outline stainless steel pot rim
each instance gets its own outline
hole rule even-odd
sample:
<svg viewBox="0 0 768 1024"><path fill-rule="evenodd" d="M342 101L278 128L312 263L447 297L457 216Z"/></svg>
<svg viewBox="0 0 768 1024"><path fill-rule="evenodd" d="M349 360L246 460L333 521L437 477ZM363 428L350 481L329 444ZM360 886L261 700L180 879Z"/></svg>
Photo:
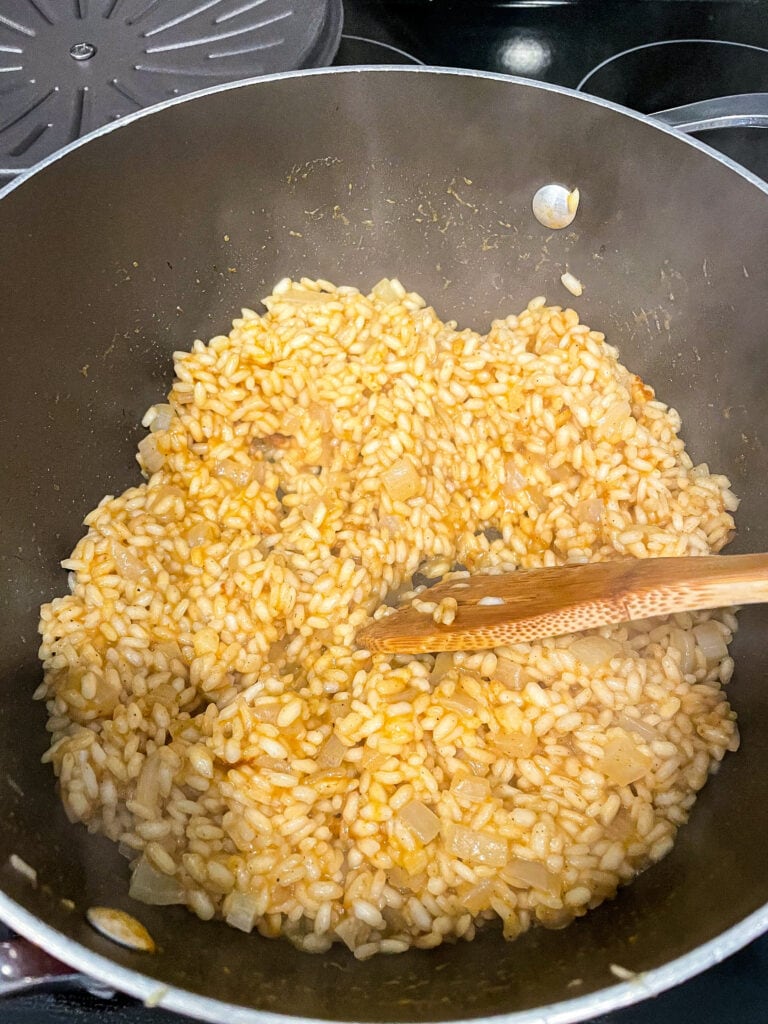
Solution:
<svg viewBox="0 0 768 1024"><path fill-rule="evenodd" d="M20 934L84 974L135 997L174 1011L216 1023L225 1018L232 1024L295 1024L294 1017L243 1006L235 1006L172 986L123 966L69 939L0 891L0 917ZM768 929L768 904L708 942L678 958L648 972L600 990L541 1008L470 1019L475 1024L494 1021L506 1024L569 1024L631 1004L658 994L717 964ZM429 66L363 65L350 67L279 73L211 87L154 105L102 127L64 147L14 179L0 191L1 200L35 174L90 141L165 108L208 95L277 80L325 75L356 74L363 72L437 75L487 79L569 96L579 102L605 108L654 127L720 162L768 196L768 184L739 164L696 139L691 138L648 117L614 103L559 86L496 73ZM323 1024L322 1020L306 1018L305 1024Z"/></svg>
<svg viewBox="0 0 768 1024"><path fill-rule="evenodd" d="M206 96L248 87L261 83L290 79L347 74L376 73L426 74L483 79L509 83L528 88L570 96L580 102L611 110L643 123L651 125L660 131L672 135L727 167L768 195L768 183L740 164L702 142L654 120L653 116L645 115L616 103L565 87L515 76L477 70L425 65L360 65L292 71L250 78L202 89L149 106L103 126L65 146L14 178L0 190L0 200L29 178L72 151L93 140L161 110ZM0 177L10 172L0 167Z"/></svg>

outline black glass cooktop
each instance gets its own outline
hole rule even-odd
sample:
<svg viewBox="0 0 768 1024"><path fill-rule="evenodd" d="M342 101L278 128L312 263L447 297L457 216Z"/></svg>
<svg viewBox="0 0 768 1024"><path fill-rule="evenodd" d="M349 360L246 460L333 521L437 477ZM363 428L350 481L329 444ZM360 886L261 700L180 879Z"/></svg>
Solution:
<svg viewBox="0 0 768 1024"><path fill-rule="evenodd" d="M648 113L718 96L768 91L768 4L763 0L532 0L500 3L466 0L458 4L433 0L348 0L342 41L336 63L378 63L409 62L479 69L522 76L578 89ZM699 137L768 180L768 129L734 128L703 132Z"/></svg>
<svg viewBox="0 0 768 1024"><path fill-rule="evenodd" d="M716 96L768 90L768 2L761 0L528 0L500 3L467 0L461 3L426 0L345 0L345 26L335 64L416 63L473 68L517 75L577 88L647 113ZM591 1024L760 1024L768 1020L768 939L766 935L704 974L652 1000L596 1018ZM149 1009L121 995L105 1002L83 992L25 995L0 1004L0 1023L11 1024L172 1024L183 1019L160 1009ZM730 129L702 133L700 137L768 180L768 129Z"/></svg>

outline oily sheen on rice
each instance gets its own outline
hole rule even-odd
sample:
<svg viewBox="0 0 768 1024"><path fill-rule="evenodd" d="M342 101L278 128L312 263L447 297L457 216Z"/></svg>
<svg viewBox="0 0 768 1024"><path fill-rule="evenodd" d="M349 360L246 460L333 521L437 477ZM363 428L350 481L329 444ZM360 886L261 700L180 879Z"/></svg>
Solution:
<svg viewBox="0 0 768 1024"><path fill-rule="evenodd" d="M68 816L113 839L132 863L131 894L151 904L184 904L203 919L221 916L238 929L287 938L312 953L341 940L360 958L471 937L484 922L499 918L509 939L535 923L557 928L589 910L669 850L708 775L739 738L724 690L734 668L726 649L737 624L730 610L681 615L478 654L388 658L356 647L357 628L451 571L494 571L618 557L695 556L720 550L732 534L735 499L725 478L693 465L678 435L680 418L618 362L617 352L573 312L534 299L520 315L496 321L486 336L446 323L396 281L380 281L371 294L306 279L279 283L261 315L246 309L228 334L175 355L176 377L168 401L149 410L139 459L148 481L103 501L86 519L87 532L65 563L72 593L43 606L41 655L52 743L48 753Z"/></svg>

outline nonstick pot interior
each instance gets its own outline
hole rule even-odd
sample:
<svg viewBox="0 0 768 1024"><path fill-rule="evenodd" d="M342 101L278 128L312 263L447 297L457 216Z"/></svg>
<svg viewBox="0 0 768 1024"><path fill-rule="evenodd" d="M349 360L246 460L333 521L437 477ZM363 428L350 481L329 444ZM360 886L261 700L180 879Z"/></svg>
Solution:
<svg viewBox="0 0 768 1024"><path fill-rule="evenodd" d="M316 958L216 923L201 923L184 909L139 907L127 897L127 865L112 845L65 821L49 768L38 764L46 745L44 709L30 700L41 675L36 658L37 606L67 587L59 565L82 532L82 517L101 498L139 480L134 456L143 412L170 388L172 351L225 330L242 305L254 306L283 275L321 276L367 289L388 274L425 295L443 316L483 330L494 316L519 311L534 294L577 307L584 321L606 333L626 363L680 411L692 456L727 474L742 500L733 552L768 548L766 424L766 334L768 193L705 151L639 119L564 92L487 76L400 70L348 70L253 83L168 106L89 142L32 176L0 200L0 320L2 473L0 643L0 883L8 899L73 941L72 956L82 964L86 949L166 985L237 1005L302 1017L365 1021L450 1020L542 1008L616 985L610 963L647 973L649 990L672 979L652 972L736 926L768 902L765 843L768 832L768 699L764 609L745 610L735 648L738 670L728 690L740 716L743 743L702 794L672 853L619 896L562 933L536 929L509 946L492 929L475 942L358 963L342 948ZM88 928L83 910L95 903L128 908L145 922L161 949L153 958L115 947ZM581 205L573 227L557 233L542 229L529 212L533 191L551 180L581 189ZM38 870L37 890L7 865L14 851ZM575 302L559 282L566 267L582 280L585 294ZM600 1004L634 997L621 990Z"/></svg>

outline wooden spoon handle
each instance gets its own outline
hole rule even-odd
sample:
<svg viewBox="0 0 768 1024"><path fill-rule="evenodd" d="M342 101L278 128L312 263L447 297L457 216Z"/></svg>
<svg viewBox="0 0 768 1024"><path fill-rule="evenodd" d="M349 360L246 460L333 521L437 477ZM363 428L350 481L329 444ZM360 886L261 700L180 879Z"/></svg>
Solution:
<svg viewBox="0 0 768 1024"><path fill-rule="evenodd" d="M432 615L408 606L365 627L358 635L358 643L374 652L422 653L436 651L475 650L526 642L604 625L687 611L768 602L768 553L746 555L632 559L479 576L440 583L419 597L423 601L439 603L445 598L453 598L457 604L454 621L449 625L437 623Z"/></svg>

